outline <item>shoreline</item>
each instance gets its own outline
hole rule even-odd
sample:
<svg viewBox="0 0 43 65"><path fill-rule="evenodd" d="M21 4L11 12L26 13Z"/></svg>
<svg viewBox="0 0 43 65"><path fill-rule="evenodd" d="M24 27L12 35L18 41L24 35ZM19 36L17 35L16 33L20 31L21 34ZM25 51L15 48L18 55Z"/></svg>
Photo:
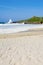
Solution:
<svg viewBox="0 0 43 65"><path fill-rule="evenodd" d="M12 33L4 34L0 34L0 39L5 38L3 39L8 38L13 38L26 36L34 36L39 35L43 35L43 28L38 29L40 28L36 29L38 28L34 29L33 29L26 31L16 33Z"/></svg>

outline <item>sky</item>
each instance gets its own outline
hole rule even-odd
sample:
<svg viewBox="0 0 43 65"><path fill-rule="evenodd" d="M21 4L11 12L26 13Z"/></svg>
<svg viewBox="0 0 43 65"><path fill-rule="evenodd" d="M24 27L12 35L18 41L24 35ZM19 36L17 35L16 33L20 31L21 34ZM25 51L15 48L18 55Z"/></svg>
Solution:
<svg viewBox="0 0 43 65"><path fill-rule="evenodd" d="M0 21L2 21L6 22L10 19L14 20L15 21L29 18L33 16L41 16L42 18L43 14L43 0L0 0Z"/></svg>

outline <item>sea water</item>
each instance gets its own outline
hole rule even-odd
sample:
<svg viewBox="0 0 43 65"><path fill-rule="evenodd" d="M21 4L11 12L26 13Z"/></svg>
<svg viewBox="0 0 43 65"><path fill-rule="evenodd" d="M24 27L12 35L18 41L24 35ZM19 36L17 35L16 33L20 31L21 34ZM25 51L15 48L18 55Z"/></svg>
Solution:
<svg viewBox="0 0 43 65"><path fill-rule="evenodd" d="M0 24L0 34L2 34L7 33L5 34L10 33L15 33L23 31L29 31L31 29L39 28L43 28L43 24Z"/></svg>

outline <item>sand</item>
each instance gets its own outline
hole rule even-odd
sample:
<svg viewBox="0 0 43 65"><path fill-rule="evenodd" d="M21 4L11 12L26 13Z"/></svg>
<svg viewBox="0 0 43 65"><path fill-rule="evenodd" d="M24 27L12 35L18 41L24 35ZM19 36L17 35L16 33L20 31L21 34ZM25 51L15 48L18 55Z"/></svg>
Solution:
<svg viewBox="0 0 43 65"><path fill-rule="evenodd" d="M26 32L13 34L9 34L5 35L4 33L4 35L0 35L0 65L43 65L43 32L42 31L38 32L40 31L37 32L35 31L33 32ZM1 38L1 36L2 36L2 37Z"/></svg>
<svg viewBox="0 0 43 65"><path fill-rule="evenodd" d="M32 36L36 35L34 36L39 35L43 35L43 28L38 28L34 29L31 29L27 31L15 33L10 34L12 33L8 34L0 34L0 39L12 38L20 37L25 36Z"/></svg>

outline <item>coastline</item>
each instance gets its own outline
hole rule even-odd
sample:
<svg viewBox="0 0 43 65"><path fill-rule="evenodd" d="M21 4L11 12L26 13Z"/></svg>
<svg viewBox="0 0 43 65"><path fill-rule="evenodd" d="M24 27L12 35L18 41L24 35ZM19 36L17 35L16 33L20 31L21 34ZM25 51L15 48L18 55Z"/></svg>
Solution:
<svg viewBox="0 0 43 65"><path fill-rule="evenodd" d="M8 38L13 38L26 36L34 36L39 35L43 35L43 28L38 28L34 29L31 29L27 31L20 32L16 33L12 33L4 34L0 34L0 39L5 38L3 39Z"/></svg>

